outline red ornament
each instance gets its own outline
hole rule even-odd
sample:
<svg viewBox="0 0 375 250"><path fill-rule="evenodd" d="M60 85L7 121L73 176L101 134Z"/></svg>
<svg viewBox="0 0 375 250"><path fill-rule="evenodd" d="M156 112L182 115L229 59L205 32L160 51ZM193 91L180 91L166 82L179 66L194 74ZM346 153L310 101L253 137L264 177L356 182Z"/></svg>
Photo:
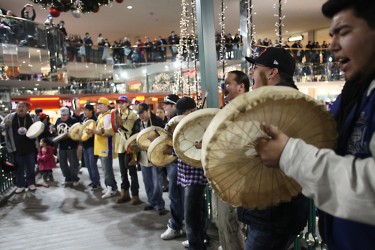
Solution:
<svg viewBox="0 0 375 250"><path fill-rule="evenodd" d="M124 0L114 0L118 3L123 3Z"/></svg>
<svg viewBox="0 0 375 250"><path fill-rule="evenodd" d="M49 9L49 13L53 16L51 17L55 17L55 18L60 16L60 11L56 8L52 7Z"/></svg>

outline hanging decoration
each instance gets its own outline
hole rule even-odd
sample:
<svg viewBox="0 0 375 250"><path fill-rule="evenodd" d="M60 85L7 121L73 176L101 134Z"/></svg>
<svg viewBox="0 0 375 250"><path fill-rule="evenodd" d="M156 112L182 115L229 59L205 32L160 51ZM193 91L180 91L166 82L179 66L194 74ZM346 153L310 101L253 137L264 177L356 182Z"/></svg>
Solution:
<svg viewBox="0 0 375 250"><path fill-rule="evenodd" d="M278 45L275 46L282 46L282 27L284 26L283 23L283 19L286 17L282 15L282 0L278 0L278 14L273 15L277 17L277 22L275 23L276 29L275 29L277 37L278 37ZM274 4L274 8L276 8L276 4ZM285 4L287 1L288 0L285 0Z"/></svg>
<svg viewBox="0 0 375 250"><path fill-rule="evenodd" d="M53 7L61 12L66 12L75 10L79 10L82 13L92 12L95 13L99 11L100 6L107 6L112 4L113 0L28 0L36 4L40 5L44 8L49 9ZM125 0L114 0L118 3L121 3Z"/></svg>
<svg viewBox="0 0 375 250"><path fill-rule="evenodd" d="M152 87L153 92L154 91L163 92L168 92L172 90L170 90L171 78L168 74L164 73L161 73L156 76L155 75L154 83Z"/></svg>
<svg viewBox="0 0 375 250"><path fill-rule="evenodd" d="M195 86L196 97L196 101L198 104L198 94L200 90L199 88L198 81L197 64L198 58L197 60L198 51L198 47L196 41L196 29L197 25L196 10L196 0L191 0L191 19L192 23L191 28L191 45L190 45L192 49L191 60L192 60L194 64L194 68L193 69L194 71L193 86Z"/></svg>
<svg viewBox="0 0 375 250"><path fill-rule="evenodd" d="M221 11L219 15L220 16L219 23L221 29L220 40L219 59L222 66L222 74L224 79L225 71L225 55L226 51L225 42L225 10L226 8L224 4L224 0L221 0L221 6L220 4L221 10Z"/></svg>
<svg viewBox="0 0 375 250"><path fill-rule="evenodd" d="M52 7L49 9L49 13L50 13L52 17L56 18L60 16L60 10L54 7Z"/></svg>
<svg viewBox="0 0 375 250"><path fill-rule="evenodd" d="M82 13L80 9L75 9L71 11L73 16L77 18L80 18L82 15Z"/></svg>
<svg viewBox="0 0 375 250"><path fill-rule="evenodd" d="M247 5L248 3L247 10L247 24L248 36L249 46L249 50L251 54L248 56L252 57L254 53L254 47L253 49L255 42L254 35L254 31L255 25L253 25L253 7L252 0L248 0Z"/></svg>
<svg viewBox="0 0 375 250"><path fill-rule="evenodd" d="M186 50L186 46L187 38L188 34L187 29L189 21L187 17L188 17L188 10L187 8L188 4L186 0L182 0L181 6L182 8L180 24L180 33L178 49L178 53L176 59L176 60L179 64L179 68L176 68L175 73L174 71L177 87L177 91L180 91L183 95L184 91L184 87L183 72L183 67L184 51Z"/></svg>

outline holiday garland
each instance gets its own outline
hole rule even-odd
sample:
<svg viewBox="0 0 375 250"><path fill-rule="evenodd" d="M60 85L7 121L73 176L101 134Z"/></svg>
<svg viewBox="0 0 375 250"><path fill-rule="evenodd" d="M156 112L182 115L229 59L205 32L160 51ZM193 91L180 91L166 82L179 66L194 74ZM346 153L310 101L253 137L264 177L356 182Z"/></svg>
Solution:
<svg viewBox="0 0 375 250"><path fill-rule="evenodd" d="M29 0L36 4L40 5L44 8L49 8L49 13L54 17L58 17L60 14L60 12L77 11L82 13L91 12L95 13L99 11L101 5L102 6L106 6L111 4L114 0ZM115 0L115 2L120 3L121 3L125 0Z"/></svg>

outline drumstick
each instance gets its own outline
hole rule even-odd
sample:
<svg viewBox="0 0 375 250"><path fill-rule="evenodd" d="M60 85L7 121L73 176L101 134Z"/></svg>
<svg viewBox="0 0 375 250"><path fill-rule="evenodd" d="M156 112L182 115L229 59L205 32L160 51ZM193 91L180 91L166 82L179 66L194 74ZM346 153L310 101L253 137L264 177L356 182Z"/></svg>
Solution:
<svg viewBox="0 0 375 250"><path fill-rule="evenodd" d="M201 109L203 109L205 104L206 99L208 95L208 91L206 91L205 96L202 103Z"/></svg>

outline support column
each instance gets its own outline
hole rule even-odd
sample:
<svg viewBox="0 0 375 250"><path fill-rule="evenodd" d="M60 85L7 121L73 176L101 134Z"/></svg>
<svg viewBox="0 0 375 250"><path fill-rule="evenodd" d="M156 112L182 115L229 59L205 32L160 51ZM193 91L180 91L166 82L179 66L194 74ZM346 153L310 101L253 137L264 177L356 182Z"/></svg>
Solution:
<svg viewBox="0 0 375 250"><path fill-rule="evenodd" d="M200 81L201 85L201 89L203 96L208 90L208 95L206 101L207 107L212 108L219 108L218 84L216 54L215 34L214 19L214 7L213 0L197 0L197 13L198 39L200 70L201 77Z"/></svg>

